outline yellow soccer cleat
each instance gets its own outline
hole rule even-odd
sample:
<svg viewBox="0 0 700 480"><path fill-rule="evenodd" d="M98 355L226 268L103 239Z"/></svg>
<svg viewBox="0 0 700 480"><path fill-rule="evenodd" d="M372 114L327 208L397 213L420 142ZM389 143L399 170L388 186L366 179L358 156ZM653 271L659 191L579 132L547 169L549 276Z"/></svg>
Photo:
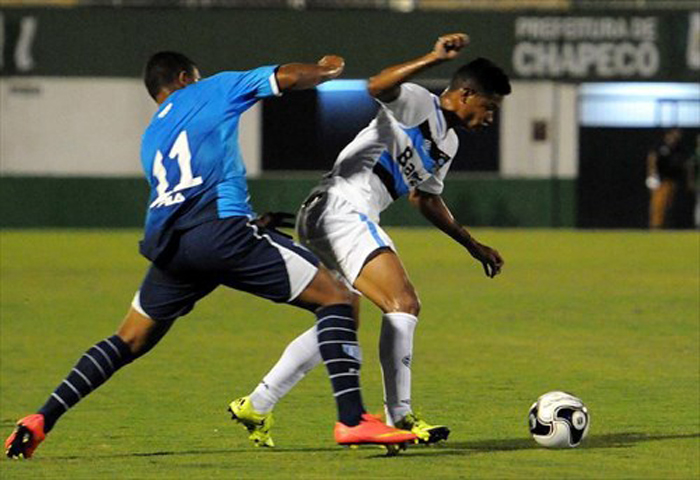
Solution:
<svg viewBox="0 0 700 480"><path fill-rule="evenodd" d="M398 428L410 431L418 437L418 443L430 444L439 442L447 439L450 433L450 431L448 427L441 425L430 425L417 414L415 413L409 413L394 425Z"/></svg>
<svg viewBox="0 0 700 480"><path fill-rule="evenodd" d="M250 397L246 396L237 399L231 402L228 409L232 416L232 419L243 425L250 433L249 438L257 447L274 447L274 443L271 436L270 431L274 423L272 411L264 414L256 412L253 408Z"/></svg>

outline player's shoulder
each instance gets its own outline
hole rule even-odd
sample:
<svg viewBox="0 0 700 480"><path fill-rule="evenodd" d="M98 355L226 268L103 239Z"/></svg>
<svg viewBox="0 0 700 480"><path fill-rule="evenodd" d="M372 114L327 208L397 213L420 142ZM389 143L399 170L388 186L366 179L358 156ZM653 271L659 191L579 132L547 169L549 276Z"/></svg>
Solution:
<svg viewBox="0 0 700 480"><path fill-rule="evenodd" d="M255 77L269 77L271 73L275 73L276 65L259 67L248 70L229 70L223 71L209 77L204 81L208 81L213 85L225 85L228 87L236 85L238 83L244 83ZM201 81L197 83L203 83Z"/></svg>
<svg viewBox="0 0 700 480"><path fill-rule="evenodd" d="M166 113L164 110L159 117L158 113L153 119L153 123L162 123L156 121L160 118L162 120L171 120L188 115L193 109L198 110L204 105L211 107L226 102L227 98L227 93L230 89L231 80L227 80L226 72L221 72L203 79L175 92L163 104L168 108L167 104L172 102L172 111ZM164 123L170 123L166 121Z"/></svg>
<svg viewBox="0 0 700 480"><path fill-rule="evenodd" d="M204 78L195 83L191 84L184 88L176 91L170 96L168 100L178 103L185 103L199 99L203 96L210 95L216 96L220 94L222 89L227 88L242 72L223 71Z"/></svg>
<svg viewBox="0 0 700 480"><path fill-rule="evenodd" d="M422 86L414 83L406 82L401 85L398 96L393 101L381 104L386 108L394 113L395 115L412 117L419 113L423 116L429 115L432 111L435 104L438 104L438 97Z"/></svg>
<svg viewBox="0 0 700 480"><path fill-rule="evenodd" d="M397 105L401 105L427 99L434 97L432 93L424 87L415 83L409 82L404 82L399 87L398 95L392 101L378 101L383 105L389 107Z"/></svg>
<svg viewBox="0 0 700 480"><path fill-rule="evenodd" d="M243 71L236 71L228 70L226 71L222 71L210 76L203 80L197 83L209 82L210 84L214 84L223 82L234 81L246 73Z"/></svg>
<svg viewBox="0 0 700 480"><path fill-rule="evenodd" d="M186 116L192 109L196 102L195 98L197 98L201 95L196 94L197 84L192 85L174 92L166 98L153 115L142 136L142 145L145 146L153 142L157 142L173 130L181 127L182 118Z"/></svg>
<svg viewBox="0 0 700 480"><path fill-rule="evenodd" d="M274 75L274 66L268 67L260 67L250 70L232 70L220 72L207 78L207 80L213 91L233 96L234 99L238 94L255 91L262 85L267 85L270 80L271 75Z"/></svg>
<svg viewBox="0 0 700 480"><path fill-rule="evenodd" d="M416 83L410 82L405 82L401 84L401 90L404 90L408 92L423 95L429 95L433 96L433 94L426 88Z"/></svg>
<svg viewBox="0 0 700 480"><path fill-rule="evenodd" d="M226 74L232 72L221 72L202 79L184 89L183 92L187 92L188 95L195 95L218 90L220 89L222 84L229 78Z"/></svg>

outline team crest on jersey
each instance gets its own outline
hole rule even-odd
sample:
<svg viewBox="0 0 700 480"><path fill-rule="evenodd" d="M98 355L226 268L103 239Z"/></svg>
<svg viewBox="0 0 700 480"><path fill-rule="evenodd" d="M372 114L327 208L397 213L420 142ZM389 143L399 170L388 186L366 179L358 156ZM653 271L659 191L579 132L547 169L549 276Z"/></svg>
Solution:
<svg viewBox="0 0 700 480"><path fill-rule="evenodd" d="M437 142L432 137L432 135L428 121L426 121L418 127L424 137L423 146L424 149L435 162L435 166L433 172L443 166L450 160L450 156L439 148Z"/></svg>
<svg viewBox="0 0 700 480"><path fill-rule="evenodd" d="M427 151L425 152L430 152L433 142L429 139L425 139L424 137L423 142L423 150Z"/></svg>

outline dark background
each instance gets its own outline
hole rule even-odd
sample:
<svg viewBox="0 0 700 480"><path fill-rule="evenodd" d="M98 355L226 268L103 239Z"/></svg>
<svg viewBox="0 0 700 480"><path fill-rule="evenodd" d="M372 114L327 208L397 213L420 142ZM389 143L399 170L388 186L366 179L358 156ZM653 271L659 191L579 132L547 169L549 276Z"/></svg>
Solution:
<svg viewBox="0 0 700 480"><path fill-rule="evenodd" d="M577 187L577 226L589 228L647 228L648 224L649 192L645 185L646 173L646 160L648 152L661 141L665 129L657 128L616 128L582 127L579 134L580 152L579 160L580 166ZM694 194L688 192L684 185L679 185L676 196L676 200L669 215L669 228L693 228ZM681 146L690 158L695 146L695 138L700 129L685 128Z"/></svg>
<svg viewBox="0 0 700 480"><path fill-rule="evenodd" d="M376 113L378 105L365 91L331 92L303 91L291 95L267 99L263 102L263 132L262 167L264 171L295 170L330 170L339 152L355 137L358 132L367 126ZM493 126L477 132L458 130L460 147L450 170L454 171L499 172L499 116L496 115ZM440 90L433 90L436 95Z"/></svg>

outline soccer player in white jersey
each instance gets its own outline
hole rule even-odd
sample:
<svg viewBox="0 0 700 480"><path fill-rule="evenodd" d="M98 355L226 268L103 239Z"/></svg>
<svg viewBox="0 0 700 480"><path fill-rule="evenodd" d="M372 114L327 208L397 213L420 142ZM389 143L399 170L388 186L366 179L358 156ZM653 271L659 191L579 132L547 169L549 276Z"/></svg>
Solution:
<svg viewBox="0 0 700 480"><path fill-rule="evenodd" d="M326 264L383 311L379 350L384 382L386 423L414 432L424 444L447 439L450 429L441 425L431 425L411 410L411 366L414 330L417 325L420 303L391 239L378 224L380 213L399 197L407 195L409 200L427 219L465 248L483 267L487 277L494 277L501 271L504 261L497 251L475 240L462 225L455 220L440 195L443 190L443 181L458 148L457 128L477 129L490 124L503 99L511 90L508 78L501 69L486 59L477 59L457 69L448 88L438 97L421 87L407 81L424 70L455 58L468 43L468 36L460 33L440 36L431 52L414 60L387 68L369 80L368 93L380 102L379 112L369 125L341 152L333 168L305 201L298 215L297 228L301 241ZM269 430L272 420L272 408L307 372L321 361L315 328L311 328L290 343L279 361L250 395L233 401L230 406L234 417L250 429L251 439L259 445L273 446Z"/></svg>

